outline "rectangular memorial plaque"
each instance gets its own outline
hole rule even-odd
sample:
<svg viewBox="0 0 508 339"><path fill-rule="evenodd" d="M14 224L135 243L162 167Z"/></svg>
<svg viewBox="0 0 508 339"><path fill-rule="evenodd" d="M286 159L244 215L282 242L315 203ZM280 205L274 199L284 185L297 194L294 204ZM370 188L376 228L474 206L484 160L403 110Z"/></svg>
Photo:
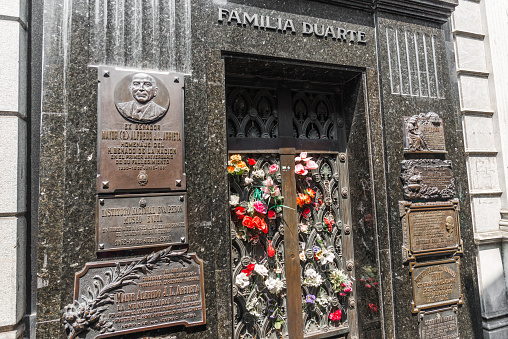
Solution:
<svg viewBox="0 0 508 339"><path fill-rule="evenodd" d="M462 304L462 297L460 281L460 257L454 257L454 259L449 259L445 260L421 263L411 262L410 269L412 277L413 291L412 312L417 313L423 309L454 304Z"/></svg>
<svg viewBox="0 0 508 339"><path fill-rule="evenodd" d="M185 190L186 186L184 166L183 103L183 91L184 75L179 73L165 73L136 71L102 66L99 67L98 162L97 191L101 193L111 193L121 190L141 190L158 189Z"/></svg>
<svg viewBox="0 0 508 339"><path fill-rule="evenodd" d="M403 118L404 151L404 153L446 153L443 123L442 119L436 113L430 112L424 115L424 113Z"/></svg>
<svg viewBox="0 0 508 339"><path fill-rule="evenodd" d="M420 339L433 339L437 338L450 339L458 339L459 337L457 314L458 309L455 305L454 307L449 307L428 311L422 311L420 314Z"/></svg>
<svg viewBox="0 0 508 339"><path fill-rule="evenodd" d="M70 338L100 338L123 335L123 334L179 325L192 326L206 324L202 261L194 253L185 255L185 251L173 252L169 248L138 259L118 261L87 263L82 271L76 273L75 284L74 303L64 307L63 321Z"/></svg>
<svg viewBox="0 0 508 339"><path fill-rule="evenodd" d="M403 185L404 198L410 200L424 200L433 199L448 200L454 198L455 194L455 182L452 169L452 164L450 160L428 159L421 159L417 160L405 160L401 162L402 172L401 177Z"/></svg>
<svg viewBox="0 0 508 339"><path fill-rule="evenodd" d="M173 193L172 194L130 195L98 198L97 211L97 222L96 237L97 251L109 251L187 243L186 202L186 193Z"/></svg>
<svg viewBox="0 0 508 339"><path fill-rule="evenodd" d="M459 212L458 198L453 200L444 202L413 203L406 201L400 201L399 206L403 235L403 260L407 261L416 257L421 256L448 253L462 253L462 241L460 237Z"/></svg>

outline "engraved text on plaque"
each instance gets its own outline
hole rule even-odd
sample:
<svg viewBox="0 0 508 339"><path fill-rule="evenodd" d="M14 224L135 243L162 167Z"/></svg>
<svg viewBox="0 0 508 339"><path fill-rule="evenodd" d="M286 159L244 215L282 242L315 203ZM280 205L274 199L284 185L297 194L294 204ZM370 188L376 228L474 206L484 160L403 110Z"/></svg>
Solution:
<svg viewBox="0 0 508 339"><path fill-rule="evenodd" d="M447 160L431 159L421 159L417 160L405 160L401 162L402 172L401 178L403 185L404 198L410 200L426 200L433 199L446 200L454 198L455 194L455 182L452 170L451 161Z"/></svg>
<svg viewBox="0 0 508 339"><path fill-rule="evenodd" d="M413 290L413 300L412 304L413 312L416 313L423 309L439 306L444 306L452 304L462 304L462 297L460 281L460 258L456 257L452 259L421 263L410 262L410 268L412 276Z"/></svg>
<svg viewBox="0 0 508 339"><path fill-rule="evenodd" d="M186 212L186 194L181 192L176 194L158 194L135 196L131 195L99 198L97 214L97 227L96 231L98 251L105 251L169 245L187 243Z"/></svg>
<svg viewBox="0 0 508 339"><path fill-rule="evenodd" d="M420 315L420 339L433 339L437 338L452 339L459 339L457 313L459 308L455 307L449 307L428 311L422 311Z"/></svg>
<svg viewBox="0 0 508 339"><path fill-rule="evenodd" d="M404 153L446 153L443 123L442 119L435 112L430 112L426 114L422 113L421 114L403 118L404 146Z"/></svg>

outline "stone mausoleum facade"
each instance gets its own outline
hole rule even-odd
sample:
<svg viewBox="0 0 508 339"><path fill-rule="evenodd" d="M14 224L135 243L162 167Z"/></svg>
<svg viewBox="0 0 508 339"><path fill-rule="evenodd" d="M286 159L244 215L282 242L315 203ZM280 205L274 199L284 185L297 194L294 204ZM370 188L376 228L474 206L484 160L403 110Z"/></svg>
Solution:
<svg viewBox="0 0 508 339"><path fill-rule="evenodd" d="M0 339L35 338L257 338L508 338L507 229L507 139L502 132L507 124L506 78L508 74L506 30L508 6L503 0L300 0L288 1L228 0L35 0L0 1L0 68L4 84L0 93L0 220L1 284Z"/></svg>

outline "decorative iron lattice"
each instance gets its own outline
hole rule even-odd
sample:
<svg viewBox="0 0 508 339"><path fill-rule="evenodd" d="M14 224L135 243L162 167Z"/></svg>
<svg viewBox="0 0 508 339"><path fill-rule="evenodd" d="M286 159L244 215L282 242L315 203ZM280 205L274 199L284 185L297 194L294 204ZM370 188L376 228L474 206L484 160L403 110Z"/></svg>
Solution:
<svg viewBox="0 0 508 339"><path fill-rule="evenodd" d="M249 138L278 138L277 98L275 90L266 88L260 89L236 86L226 88L227 115L228 121L227 127L228 137Z"/></svg>
<svg viewBox="0 0 508 339"><path fill-rule="evenodd" d="M233 293L234 321L234 339L264 339L287 338L286 285L285 281L284 236L280 215L282 206L276 204L271 197L260 197L261 189L267 186L262 182L269 178L273 179L272 192L280 190L281 178L279 168L279 159L272 155L259 155L243 156L243 160L249 159L250 171L246 171L241 175L230 175L230 203L232 208L231 217ZM249 225L242 221L249 216L262 218L267 224L267 233L243 225ZM252 202L260 200L266 203L264 208L275 213L270 220L267 214L253 212ZM270 176L270 167L273 173Z"/></svg>
<svg viewBox="0 0 508 339"><path fill-rule="evenodd" d="M292 91L292 98L293 122L293 137L303 139L322 139L337 140L337 135L336 125L337 121L337 114L334 102L333 94L318 94L299 91Z"/></svg>
<svg viewBox="0 0 508 339"><path fill-rule="evenodd" d="M303 315L305 334L314 334L318 332L324 332L348 326L348 309L347 305L348 297L352 290L352 281L350 276L346 273L343 255L343 241L342 237L344 232L339 203L340 190L339 186L338 160L336 155L319 155L313 157L317 166L303 175L297 175L298 207L302 293ZM319 276L320 283L312 280L312 275ZM335 313L335 317L329 315Z"/></svg>

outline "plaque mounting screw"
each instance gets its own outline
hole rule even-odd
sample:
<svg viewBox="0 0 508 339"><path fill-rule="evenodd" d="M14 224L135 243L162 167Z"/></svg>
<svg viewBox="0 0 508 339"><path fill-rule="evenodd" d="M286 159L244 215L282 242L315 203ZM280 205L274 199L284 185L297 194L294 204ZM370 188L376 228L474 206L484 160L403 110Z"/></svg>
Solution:
<svg viewBox="0 0 508 339"><path fill-rule="evenodd" d="M174 77L174 82L177 83L179 83L179 77L177 76Z"/></svg>
<svg viewBox="0 0 508 339"><path fill-rule="evenodd" d="M349 225L345 225L344 231L346 235L349 235L351 232L351 227Z"/></svg>
<svg viewBox="0 0 508 339"><path fill-rule="evenodd" d="M104 189L108 189L109 187L109 181L103 181L102 184Z"/></svg>
<svg viewBox="0 0 508 339"><path fill-rule="evenodd" d="M342 187L341 194L343 198L347 198L348 196L348 190L345 186L343 189Z"/></svg>
<svg viewBox="0 0 508 339"><path fill-rule="evenodd" d="M104 73L104 77L110 77L110 75L109 71L105 71Z"/></svg>
<svg viewBox="0 0 508 339"><path fill-rule="evenodd" d="M104 244L99 244L99 249L102 249L100 250L104 249Z"/></svg>
<svg viewBox="0 0 508 339"><path fill-rule="evenodd" d="M185 243L186 239L185 237L181 237L180 241L182 242L180 243Z"/></svg>
<svg viewBox="0 0 508 339"><path fill-rule="evenodd" d="M176 185L177 187L181 187L182 180L176 180Z"/></svg>
<svg viewBox="0 0 508 339"><path fill-rule="evenodd" d="M352 271L354 267L354 263L352 261L348 261L346 264L347 269L348 271Z"/></svg>
<svg viewBox="0 0 508 339"><path fill-rule="evenodd" d="M100 205L104 205L105 202L104 199L99 199L99 201Z"/></svg>
<svg viewBox="0 0 508 339"><path fill-rule="evenodd" d="M344 163L346 160L346 155L345 153L341 153L340 152L339 157L340 162Z"/></svg>
<svg viewBox="0 0 508 339"><path fill-rule="evenodd" d="M352 297L349 301L349 306L350 308L354 308L355 306L355 302L353 298Z"/></svg>
<svg viewBox="0 0 508 339"><path fill-rule="evenodd" d="M180 196L180 201L184 202L182 201L184 201L184 196Z"/></svg>

